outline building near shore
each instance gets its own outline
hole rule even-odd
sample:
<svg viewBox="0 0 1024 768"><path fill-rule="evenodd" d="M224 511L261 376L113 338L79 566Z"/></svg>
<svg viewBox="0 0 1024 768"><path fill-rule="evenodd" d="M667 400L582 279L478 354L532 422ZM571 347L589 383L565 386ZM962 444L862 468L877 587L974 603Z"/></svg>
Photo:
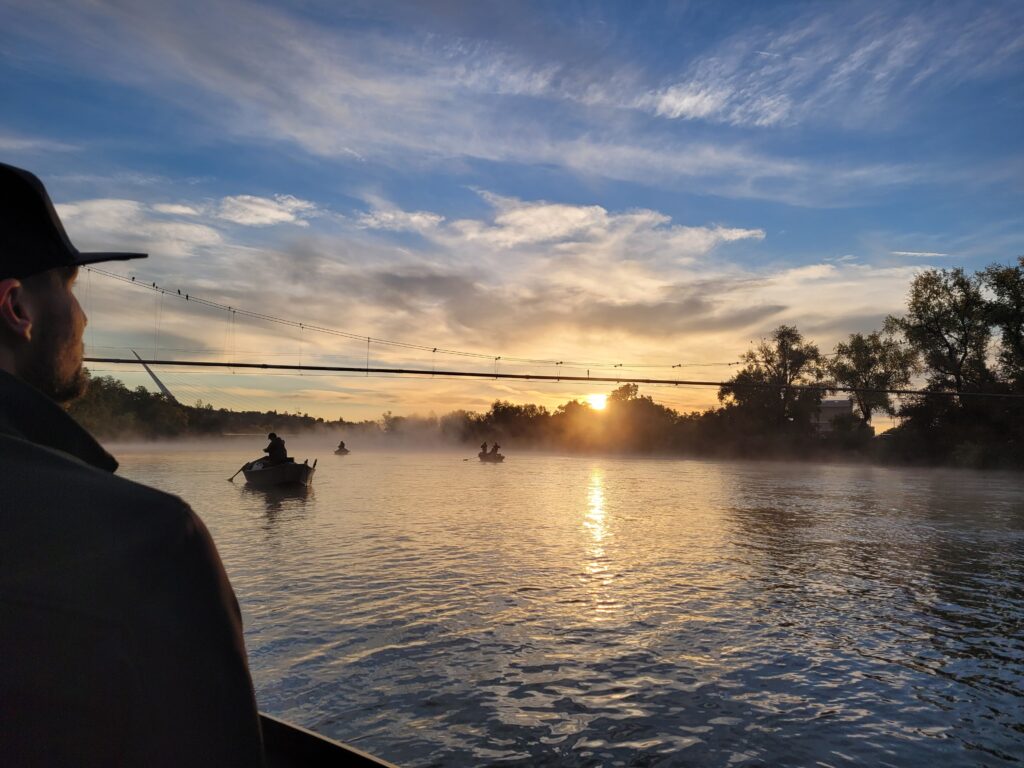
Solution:
<svg viewBox="0 0 1024 768"><path fill-rule="evenodd" d="M853 403L850 398L822 400L812 422L819 433L826 434L835 430L835 423L837 419L849 422L853 417Z"/></svg>

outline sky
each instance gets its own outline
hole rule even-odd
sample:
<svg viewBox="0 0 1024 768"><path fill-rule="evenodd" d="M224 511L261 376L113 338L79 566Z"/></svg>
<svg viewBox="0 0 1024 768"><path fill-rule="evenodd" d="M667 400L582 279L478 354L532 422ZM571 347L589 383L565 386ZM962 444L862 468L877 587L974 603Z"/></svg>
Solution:
<svg viewBox="0 0 1024 768"><path fill-rule="evenodd" d="M887 314L900 312L913 275L925 268L1009 263L1024 251L1024 4L1017 2L388 2L136 2L0 0L0 160L31 169L44 180L77 247L147 251L149 260L103 267L173 291L169 297L95 273L83 274L77 290L90 316L88 354L283 363L394 367L723 380L749 345L783 323L795 325L825 353L850 333L877 330ZM485 409L496 398L553 405L613 386L364 376L201 374L174 369L161 374L179 399L235 408L274 408L333 418ZM714 388L649 387L641 391L683 411L714 405ZM304 324L302 328L257 321L177 299L176 291ZM147 385L138 369L109 365L93 369ZM357 339L306 329L333 328Z"/></svg>

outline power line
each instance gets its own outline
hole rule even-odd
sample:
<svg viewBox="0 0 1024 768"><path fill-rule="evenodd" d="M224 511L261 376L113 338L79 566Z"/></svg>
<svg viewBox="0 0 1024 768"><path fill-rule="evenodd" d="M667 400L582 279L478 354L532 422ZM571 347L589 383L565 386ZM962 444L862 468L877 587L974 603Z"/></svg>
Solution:
<svg viewBox="0 0 1024 768"><path fill-rule="evenodd" d="M208 368L254 369L264 371L274 370L304 372L356 373L384 375L523 380L532 381L604 383L623 383L701 387L727 387L733 389L755 389L883 394L922 396L998 398L1024 400L1024 394L980 392L952 392L902 389L858 388L830 385L802 385L747 382L743 383L712 381L625 377L601 377L543 374L522 374L475 371L438 371L423 369L337 366L289 365L285 364L166 360L149 360L150 365ZM89 363L138 365L138 361L124 358L108 358L88 357L83 360Z"/></svg>

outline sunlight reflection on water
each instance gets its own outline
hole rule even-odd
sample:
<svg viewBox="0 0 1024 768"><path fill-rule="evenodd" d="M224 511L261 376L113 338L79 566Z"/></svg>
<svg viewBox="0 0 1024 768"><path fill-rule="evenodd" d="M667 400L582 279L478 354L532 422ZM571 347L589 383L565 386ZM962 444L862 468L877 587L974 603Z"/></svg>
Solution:
<svg viewBox="0 0 1024 768"><path fill-rule="evenodd" d="M289 445L299 458L321 456L312 490L269 494L224 481L246 457L244 450L145 447L118 451L124 474L181 495L195 506L214 534L243 608L252 668L262 708L405 765L807 765L1010 764L1024 749L1024 487L1016 475L850 467L514 455L502 466L483 465L452 453L368 453L336 458L321 446Z"/></svg>

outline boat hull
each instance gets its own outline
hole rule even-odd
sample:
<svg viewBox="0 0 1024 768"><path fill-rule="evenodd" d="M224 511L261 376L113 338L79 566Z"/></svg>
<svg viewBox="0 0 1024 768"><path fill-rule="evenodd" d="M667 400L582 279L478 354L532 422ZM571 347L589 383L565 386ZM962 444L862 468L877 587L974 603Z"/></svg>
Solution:
<svg viewBox="0 0 1024 768"><path fill-rule="evenodd" d="M350 449L337 449L333 452L337 455L346 455L350 453Z"/></svg>
<svg viewBox="0 0 1024 768"><path fill-rule="evenodd" d="M315 766L347 766L371 768L396 768L392 764L349 746L265 714L259 713L267 768L311 768Z"/></svg>
<svg viewBox="0 0 1024 768"><path fill-rule="evenodd" d="M478 454L479 461L486 463L499 463L504 462L505 456L501 454L484 453L482 452Z"/></svg>
<svg viewBox="0 0 1024 768"><path fill-rule="evenodd" d="M242 471L248 485L259 488L266 488L282 486L310 486L316 465L311 466L306 463L301 464L290 462L265 467L262 462L258 461L252 463Z"/></svg>

